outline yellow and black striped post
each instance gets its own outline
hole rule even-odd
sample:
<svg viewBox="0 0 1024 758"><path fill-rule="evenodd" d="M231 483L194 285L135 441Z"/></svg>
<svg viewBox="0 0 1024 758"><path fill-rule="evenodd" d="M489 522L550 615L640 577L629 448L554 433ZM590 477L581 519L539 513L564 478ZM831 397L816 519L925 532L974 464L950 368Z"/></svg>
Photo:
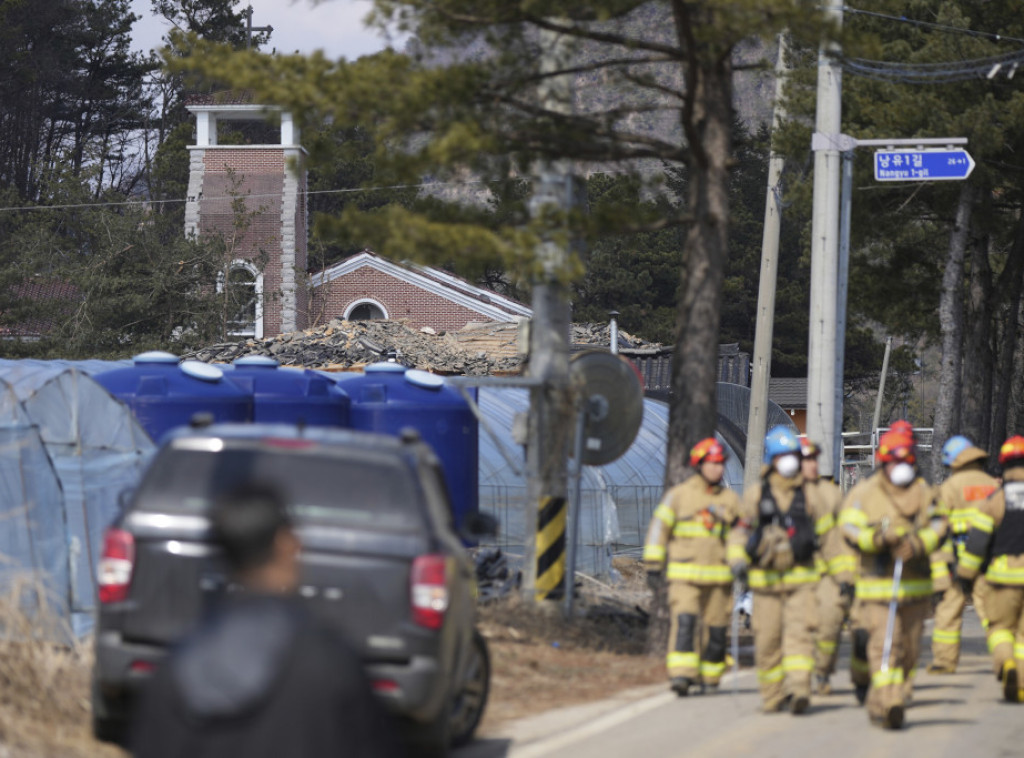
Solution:
<svg viewBox="0 0 1024 758"><path fill-rule="evenodd" d="M556 600L563 597L566 566L567 499L563 497L544 496L539 503L536 539L536 553L537 559L535 589L536 600Z"/></svg>

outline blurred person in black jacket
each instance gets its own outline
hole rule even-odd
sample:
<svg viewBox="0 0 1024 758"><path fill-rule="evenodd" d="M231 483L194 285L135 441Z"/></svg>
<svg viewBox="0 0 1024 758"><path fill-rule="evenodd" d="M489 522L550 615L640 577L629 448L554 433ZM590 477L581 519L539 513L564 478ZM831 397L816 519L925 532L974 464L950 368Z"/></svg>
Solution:
<svg viewBox="0 0 1024 758"><path fill-rule="evenodd" d="M387 716L375 698L357 655L343 640L313 617L295 593L298 584L300 544L289 519L282 496L271 486L252 484L236 490L216 503L211 514L212 525L239 591L228 594L209 617L161 665L143 695L133 726L131 745L136 758L197 758L231 756L285 758L371 756L378 758L400 754Z"/></svg>

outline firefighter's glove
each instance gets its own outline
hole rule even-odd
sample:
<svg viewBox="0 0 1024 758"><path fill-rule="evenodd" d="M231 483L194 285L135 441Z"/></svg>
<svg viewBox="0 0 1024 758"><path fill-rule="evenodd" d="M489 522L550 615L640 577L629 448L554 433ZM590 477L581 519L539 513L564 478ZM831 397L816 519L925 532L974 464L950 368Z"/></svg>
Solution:
<svg viewBox="0 0 1024 758"><path fill-rule="evenodd" d="M879 527L875 532L872 540L875 547L879 552L886 551L892 551L898 547L905 536L893 529Z"/></svg>
<svg viewBox="0 0 1024 758"><path fill-rule="evenodd" d="M745 584L747 580L748 570L748 565L742 561L735 561L729 566L734 580L739 582Z"/></svg>
<svg viewBox="0 0 1024 758"><path fill-rule="evenodd" d="M664 574L660 571L649 571L647 574L647 585L653 594L657 595L664 582Z"/></svg>
<svg viewBox="0 0 1024 758"><path fill-rule="evenodd" d="M794 564L794 558L788 535L780 526L772 524L764 528L762 539L758 547L758 564L761 568L783 572L788 571Z"/></svg>
<svg viewBox="0 0 1024 758"><path fill-rule="evenodd" d="M923 545L918 537L913 535L909 535L901 538L899 542L892 548L892 554L894 558L899 559L905 562L910 560L922 554L923 550Z"/></svg>
<svg viewBox="0 0 1024 758"><path fill-rule="evenodd" d="M853 600L855 593L855 584L848 582L841 582L839 585L840 596L848 600Z"/></svg>

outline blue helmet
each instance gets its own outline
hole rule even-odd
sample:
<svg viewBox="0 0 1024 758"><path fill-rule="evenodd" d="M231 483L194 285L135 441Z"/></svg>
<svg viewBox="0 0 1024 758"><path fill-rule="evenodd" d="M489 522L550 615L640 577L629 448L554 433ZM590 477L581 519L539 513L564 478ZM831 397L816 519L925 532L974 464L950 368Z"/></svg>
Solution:
<svg viewBox="0 0 1024 758"><path fill-rule="evenodd" d="M953 463L956 459L964 450L973 445L970 439L961 435L957 435L948 439L943 446L941 458L942 464L947 467L951 467Z"/></svg>
<svg viewBox="0 0 1024 758"><path fill-rule="evenodd" d="M789 453L795 453L799 455L801 451L801 444L796 434L788 426L780 425L771 429L766 435L764 449L764 461L767 465L777 456Z"/></svg>

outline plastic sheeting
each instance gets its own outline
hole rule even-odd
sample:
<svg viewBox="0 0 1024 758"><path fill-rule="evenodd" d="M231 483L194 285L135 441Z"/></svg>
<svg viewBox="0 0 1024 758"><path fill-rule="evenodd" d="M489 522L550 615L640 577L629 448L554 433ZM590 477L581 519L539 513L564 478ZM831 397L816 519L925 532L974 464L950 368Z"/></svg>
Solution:
<svg viewBox="0 0 1024 758"><path fill-rule="evenodd" d="M580 513L577 570L594 575L612 574L611 557L619 552L639 554L651 515L662 494L668 431L668 405L661 401L645 398L643 420L637 437L630 449L619 459L604 466L583 466L580 488ZM480 479L480 510L496 515L500 523L499 545L510 552L522 553L527 539L526 519L527 487L523 449L513 441L511 432L515 415L528 412L529 398L527 390L480 387L478 402L483 419L479 439ZM728 442L718 436L730 453L726 463L725 482L734 489L742 488L743 470ZM574 484L570 480L570 501Z"/></svg>
<svg viewBox="0 0 1024 758"><path fill-rule="evenodd" d="M119 494L134 486L155 446L124 404L116 400L82 370L69 363L33 361L0 361L0 389L5 396L0 407L4 414L0 428L0 471L4 472L0 513L14 524L20 519L25 523L0 540L3 565L13 570L34 569L54 592L56 606L64 613L75 636L83 636L92 630L96 596L95 569L102 551L104 531L117 515Z"/></svg>
<svg viewBox="0 0 1024 758"><path fill-rule="evenodd" d="M69 619L69 569L66 551L62 491L58 477L39 434L10 384L0 379L0 537L0 586L5 591L12 591L16 582L29 573L41 580L47 604L59 619Z"/></svg>

